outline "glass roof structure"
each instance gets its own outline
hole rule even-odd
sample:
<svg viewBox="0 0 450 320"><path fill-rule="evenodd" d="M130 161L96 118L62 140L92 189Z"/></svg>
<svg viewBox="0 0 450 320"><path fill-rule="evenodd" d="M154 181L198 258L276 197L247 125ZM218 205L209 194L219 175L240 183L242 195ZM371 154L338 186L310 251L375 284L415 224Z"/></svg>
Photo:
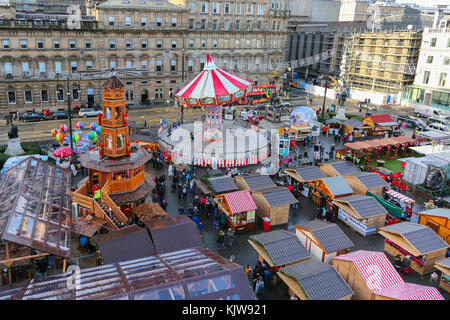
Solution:
<svg viewBox="0 0 450 320"><path fill-rule="evenodd" d="M68 258L70 257L71 219L71 177L70 172L37 158L29 157L0 175L0 239L52 254Z"/></svg>
<svg viewBox="0 0 450 320"><path fill-rule="evenodd" d="M223 300L255 299L254 295L242 267L204 248L198 249L189 249L122 262L81 270L78 278L70 273L68 273L48 277L44 280L39 281L33 280L9 287L1 288L0 293L0 300L105 300L177 300L182 299Z"/></svg>

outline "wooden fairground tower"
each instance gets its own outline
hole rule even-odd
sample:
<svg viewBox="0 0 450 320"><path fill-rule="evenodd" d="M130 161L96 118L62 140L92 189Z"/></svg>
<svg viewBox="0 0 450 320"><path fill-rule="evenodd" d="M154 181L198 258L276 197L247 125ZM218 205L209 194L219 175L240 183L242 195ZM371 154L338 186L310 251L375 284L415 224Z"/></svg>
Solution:
<svg viewBox="0 0 450 320"><path fill-rule="evenodd" d="M131 146L129 140L129 128L127 118L124 85L116 76L112 76L104 85L103 100L103 114L99 120L101 127L101 142L96 149L87 152L80 155L80 161L83 167L88 168L88 177L79 187L76 191L72 192L72 202L76 203L78 218L97 222L111 229L118 229L121 223L128 224L129 218L133 217L138 206L144 203L146 196L150 193L153 183L151 177L145 174L145 163L151 159L151 154L138 145ZM100 197L93 197L97 188L100 193Z"/></svg>

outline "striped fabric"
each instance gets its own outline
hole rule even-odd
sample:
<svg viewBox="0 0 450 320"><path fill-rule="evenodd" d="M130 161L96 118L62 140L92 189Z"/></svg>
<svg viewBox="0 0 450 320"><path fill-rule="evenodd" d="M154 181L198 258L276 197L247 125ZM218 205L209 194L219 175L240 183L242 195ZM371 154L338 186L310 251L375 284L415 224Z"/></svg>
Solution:
<svg viewBox="0 0 450 320"><path fill-rule="evenodd" d="M438 290L435 288L429 287L425 287L423 288L427 288L422 292L406 299L404 300L445 300Z"/></svg>
<svg viewBox="0 0 450 320"><path fill-rule="evenodd" d="M404 195L393 190L387 190L386 193L394 197L399 199L403 202L410 203L415 203L415 200L412 199Z"/></svg>
<svg viewBox="0 0 450 320"><path fill-rule="evenodd" d="M366 282L371 291L376 294L381 291L395 286L404 283L402 279L394 267L386 256L383 252L376 252L372 255L368 256L353 261L358 270Z"/></svg>
<svg viewBox="0 0 450 320"><path fill-rule="evenodd" d="M258 209L251 195L250 191L246 190L228 193L224 195L228 205L230 209L233 214L255 210Z"/></svg>
<svg viewBox="0 0 450 320"><path fill-rule="evenodd" d="M179 103L190 105L199 105L203 106L210 105L218 105L234 101L243 97L251 90L252 82L227 72L217 67L208 53L207 55L205 67L201 73L176 93L175 96Z"/></svg>

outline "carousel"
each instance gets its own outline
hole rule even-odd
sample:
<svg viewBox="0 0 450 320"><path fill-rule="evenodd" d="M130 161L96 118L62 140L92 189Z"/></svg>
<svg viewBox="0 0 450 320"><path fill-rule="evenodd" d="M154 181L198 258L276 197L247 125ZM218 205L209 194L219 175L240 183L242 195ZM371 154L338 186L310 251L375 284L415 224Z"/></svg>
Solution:
<svg viewBox="0 0 450 320"><path fill-rule="evenodd" d="M249 128L242 127L233 121L223 120L222 115L222 109L223 105L242 99L252 90L253 85L252 81L241 78L217 67L208 53L206 63L202 72L178 91L175 95L176 100L185 108L200 106L205 113L203 121L182 124L174 128L163 128L159 134L159 146L165 152L170 152L173 163L186 164L193 164L198 166L223 167L235 167L255 164L267 158L268 154L269 141L265 132L256 126Z"/></svg>

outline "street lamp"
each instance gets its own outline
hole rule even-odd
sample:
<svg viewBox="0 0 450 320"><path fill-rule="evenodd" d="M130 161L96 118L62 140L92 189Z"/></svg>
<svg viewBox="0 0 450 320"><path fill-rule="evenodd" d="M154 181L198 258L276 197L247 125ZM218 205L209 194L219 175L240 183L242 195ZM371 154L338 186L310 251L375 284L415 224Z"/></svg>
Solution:
<svg viewBox="0 0 450 320"><path fill-rule="evenodd" d="M184 81L185 63L185 48L183 47L182 50L182 84L184 84L185 79ZM183 123L184 115L184 108L182 104L180 104L180 123ZM184 38L183 40L183 46L184 46Z"/></svg>
<svg viewBox="0 0 450 320"><path fill-rule="evenodd" d="M324 114L326 101L326 97L328 85L328 77L330 76L326 75L325 78L325 85L324 98L322 108L322 121L324 121Z"/></svg>
<svg viewBox="0 0 450 320"><path fill-rule="evenodd" d="M69 75L67 78L67 89L66 96L67 94L68 111L69 129L69 135L70 133L69 139L70 143L70 147L73 153L74 149L73 151L72 131L72 127L71 102L71 94L69 84Z"/></svg>

